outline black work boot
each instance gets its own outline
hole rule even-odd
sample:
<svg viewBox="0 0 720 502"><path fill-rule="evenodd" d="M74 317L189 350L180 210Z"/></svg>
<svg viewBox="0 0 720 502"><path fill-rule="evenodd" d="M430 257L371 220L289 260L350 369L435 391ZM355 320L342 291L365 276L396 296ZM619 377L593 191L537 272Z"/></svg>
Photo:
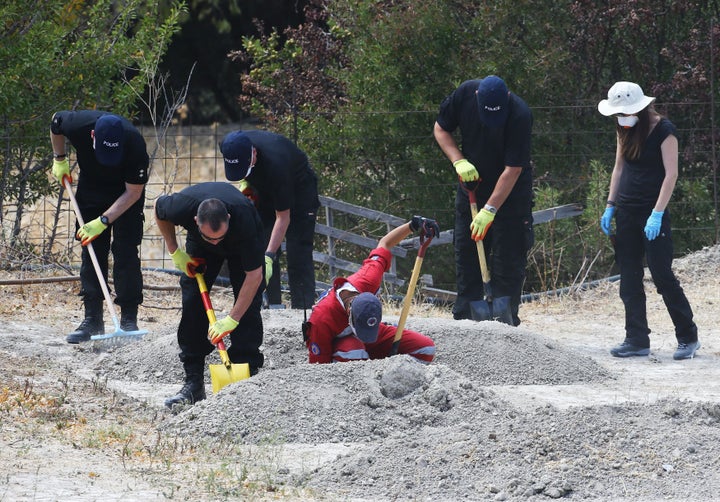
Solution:
<svg viewBox="0 0 720 502"><path fill-rule="evenodd" d="M76 330L66 336L67 343L76 344L89 341L92 335L101 334L104 332L104 327L102 301L85 301L85 317Z"/></svg>
<svg viewBox="0 0 720 502"><path fill-rule="evenodd" d="M122 306L121 311L120 326L123 331L138 331L139 329L137 323L137 314L138 308L136 304L131 306Z"/></svg>
<svg viewBox="0 0 720 502"><path fill-rule="evenodd" d="M184 405L193 404L206 398L206 395L203 378L195 378L193 379L186 379L186 382L177 394L164 400L165 406L171 409L176 405Z"/></svg>

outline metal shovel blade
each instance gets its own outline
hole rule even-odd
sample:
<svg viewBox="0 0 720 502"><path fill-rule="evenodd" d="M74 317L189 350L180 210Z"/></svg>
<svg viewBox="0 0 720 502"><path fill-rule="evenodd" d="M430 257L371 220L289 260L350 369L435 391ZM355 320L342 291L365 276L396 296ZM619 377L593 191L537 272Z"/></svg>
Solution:
<svg viewBox="0 0 720 502"><path fill-rule="evenodd" d="M474 321L495 320L510 325L514 325L510 304L510 297L499 297L493 299L492 302L482 300L470 301L470 306L471 316Z"/></svg>
<svg viewBox="0 0 720 502"><path fill-rule="evenodd" d="M246 379L250 377L249 363L231 363L225 349L220 349L220 344L218 344L218 351L224 364L210 364L209 368L211 379L213 393L217 393L226 385Z"/></svg>

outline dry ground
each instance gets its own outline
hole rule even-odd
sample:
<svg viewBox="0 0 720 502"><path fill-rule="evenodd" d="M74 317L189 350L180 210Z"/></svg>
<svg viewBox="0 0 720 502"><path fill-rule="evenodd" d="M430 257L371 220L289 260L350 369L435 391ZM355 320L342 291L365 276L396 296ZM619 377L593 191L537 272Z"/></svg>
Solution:
<svg viewBox="0 0 720 502"><path fill-rule="evenodd" d="M651 357L626 360L609 357L608 349L623 338L623 312L615 284L522 305L522 327L514 328L492 322L452 321L448 312L425 306L415 306L407 326L431 335L439 348L436 362L425 367L404 356L358 364L308 365L299 334L302 311L264 310L266 367L255 377L229 386L195 406L173 414L163 408L162 399L177 390L182 380L174 334L179 319L177 278L158 273L146 273L146 300L140 312L140 326L150 331L142 341L114 348L66 345L64 335L82 320L76 282L0 285L0 500L21 500L513 500L557 498L604 500L715 500L720 489L720 246L677 260L675 268L695 310L703 347L693 361L672 361L675 340L669 318L650 282L647 286L652 343ZM49 277L49 272L1 273L0 281ZM229 306L230 293L216 287L211 296L219 313ZM389 312L385 320L397 321L397 312Z"/></svg>

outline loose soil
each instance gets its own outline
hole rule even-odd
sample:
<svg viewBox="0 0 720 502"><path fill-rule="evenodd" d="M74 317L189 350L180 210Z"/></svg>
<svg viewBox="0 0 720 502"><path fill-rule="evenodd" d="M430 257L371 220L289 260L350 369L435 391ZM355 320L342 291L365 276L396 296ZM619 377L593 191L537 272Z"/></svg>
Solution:
<svg viewBox="0 0 720 502"><path fill-rule="evenodd" d="M65 334L80 323L82 311L77 282L0 285L0 501L280 500L356 501L537 500L549 498L605 500L720 500L720 247L716 246L675 261L674 267L695 311L702 346L694 360L673 361L676 338L668 315L651 282L646 283L652 344L650 357L622 359L610 357L608 349L623 339L624 315L616 283L522 304L520 328L493 322L454 321L447 310L427 305L414 305L406 327L426 333L437 342L437 358L430 366L404 356L360 363L309 365L300 334L302 310L263 310L266 364L257 376L229 385L213 396L207 374L208 400L171 412L164 408L163 399L179 390L183 379L175 336L179 318L180 296L176 276L147 271L145 301L140 311L140 327L149 331L141 341L117 345L91 343L74 346L65 343ZM218 314L228 310L232 292L216 286L211 293ZM0 272L0 281L37 279L54 275L49 272ZM384 320L396 323L398 311L388 309Z"/></svg>

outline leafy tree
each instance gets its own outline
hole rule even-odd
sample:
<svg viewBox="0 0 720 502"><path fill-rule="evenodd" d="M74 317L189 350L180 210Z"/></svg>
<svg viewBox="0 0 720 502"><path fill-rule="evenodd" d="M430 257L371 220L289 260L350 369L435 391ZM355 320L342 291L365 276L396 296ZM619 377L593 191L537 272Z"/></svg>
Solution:
<svg viewBox="0 0 720 502"><path fill-rule="evenodd" d="M711 23L718 15L718 1L696 2L637 0L624 1L476 0L413 2L407 0L313 1L315 15L300 27L244 40L240 53L252 67L242 78L241 104L272 127L291 134L309 152L321 174L321 188L325 194L400 215L418 212L437 217L445 229L452 223L452 171L431 137L432 126L440 100L463 80L493 73L502 76L512 90L528 102L535 114L533 149L539 209L550 200L557 204L598 199L607 188L598 182L598 168L613 165L614 134L606 119L596 112L596 104L615 80L634 80L663 101L679 106L700 100L704 103L700 115L672 118L682 130L697 129L691 121L706 120L711 114L709 81L717 81L720 64L710 64L720 45L720 27ZM556 227L575 236L574 241L555 240L575 262L567 264L566 274L554 260L558 281L568 281L592 253L592 246L608 247L596 224L600 214L587 213L572 229L563 223ZM701 133L681 138L685 176L707 186L711 177L710 134ZM678 190L678 198L703 196L703 200L677 201L705 208L709 191L694 187ZM594 269L604 272L612 266L611 253L602 253ZM688 209L682 215L698 214Z"/></svg>
<svg viewBox="0 0 720 502"><path fill-rule="evenodd" d="M9 237L11 248L19 249L22 244L20 222L28 205L57 189L57 184L49 182L48 171L52 153L48 139L50 118L55 111L65 109L96 108L110 110L129 117L139 95L144 95L149 76L155 69L176 29L178 17L184 7L180 1L160 12L157 0L99 0L94 2L57 0L31 1L8 0L0 8L0 23L5 27L0 36L0 57L4 67L0 77L0 136L4 142L0 157L2 164L2 180L0 184L0 219L4 238ZM15 206L14 223L4 221L8 204ZM8 237L6 223L11 225Z"/></svg>

